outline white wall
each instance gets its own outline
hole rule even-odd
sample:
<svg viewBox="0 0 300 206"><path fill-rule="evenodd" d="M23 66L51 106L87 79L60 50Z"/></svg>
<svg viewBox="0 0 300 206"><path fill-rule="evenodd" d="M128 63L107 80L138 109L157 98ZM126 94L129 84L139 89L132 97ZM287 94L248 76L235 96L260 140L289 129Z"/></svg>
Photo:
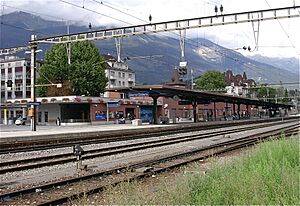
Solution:
<svg viewBox="0 0 300 206"><path fill-rule="evenodd" d="M60 117L60 107L58 103L53 103L43 104L43 103L39 106L38 107L38 112L41 112L42 116L42 122L41 120L40 124L55 124L57 117ZM44 117L45 119L45 112L48 112L48 123L46 123ZM37 120L38 122L38 119Z"/></svg>

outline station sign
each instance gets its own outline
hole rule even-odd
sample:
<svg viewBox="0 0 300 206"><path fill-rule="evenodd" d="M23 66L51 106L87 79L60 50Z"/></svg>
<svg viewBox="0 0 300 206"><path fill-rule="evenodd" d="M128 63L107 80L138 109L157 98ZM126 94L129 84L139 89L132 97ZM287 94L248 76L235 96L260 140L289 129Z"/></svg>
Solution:
<svg viewBox="0 0 300 206"><path fill-rule="evenodd" d="M190 100L180 100L179 102L178 100L178 105L191 105L194 103ZM208 100L197 100L197 104L210 104L210 101Z"/></svg>
<svg viewBox="0 0 300 206"><path fill-rule="evenodd" d="M203 100L197 100L197 104L209 104L212 102L209 100L201 99Z"/></svg>
<svg viewBox="0 0 300 206"><path fill-rule="evenodd" d="M182 101L178 101L178 105L191 105L192 103L192 101L188 100L180 100Z"/></svg>
<svg viewBox="0 0 300 206"><path fill-rule="evenodd" d="M128 96L131 97L144 97L149 96L149 92L128 92Z"/></svg>
<svg viewBox="0 0 300 206"><path fill-rule="evenodd" d="M37 106L41 105L41 102L28 102L28 105L32 106L31 105Z"/></svg>
<svg viewBox="0 0 300 206"><path fill-rule="evenodd" d="M118 102L107 102L107 107L111 108L114 107L119 107L120 105L120 103Z"/></svg>
<svg viewBox="0 0 300 206"><path fill-rule="evenodd" d="M186 67L187 66L187 62L185 61L181 61L183 62L179 62L179 66L182 67Z"/></svg>

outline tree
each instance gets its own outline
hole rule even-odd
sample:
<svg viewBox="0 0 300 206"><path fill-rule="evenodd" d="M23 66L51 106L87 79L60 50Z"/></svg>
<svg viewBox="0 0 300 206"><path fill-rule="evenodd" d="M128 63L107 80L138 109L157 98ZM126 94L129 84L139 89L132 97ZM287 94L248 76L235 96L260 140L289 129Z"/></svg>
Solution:
<svg viewBox="0 0 300 206"><path fill-rule="evenodd" d="M105 76L105 61L99 54L98 48L91 42L86 41L84 42L71 43L71 65L68 64L67 51L67 45L63 44L54 45L51 49L46 52L45 63L39 70L39 75L38 84L63 83L63 88L49 87L38 87L38 96L77 95L84 95L99 96L99 94L104 92L107 83L107 79Z"/></svg>
<svg viewBox="0 0 300 206"><path fill-rule="evenodd" d="M265 99L267 102L271 102L275 103L275 98L277 94L277 93L276 89L269 87L261 86L263 87L258 88L257 95L258 98L261 99Z"/></svg>
<svg viewBox="0 0 300 206"><path fill-rule="evenodd" d="M212 70L205 72L200 78L196 79L196 89L206 90L223 89L225 88L225 84L224 75L222 72L214 70Z"/></svg>

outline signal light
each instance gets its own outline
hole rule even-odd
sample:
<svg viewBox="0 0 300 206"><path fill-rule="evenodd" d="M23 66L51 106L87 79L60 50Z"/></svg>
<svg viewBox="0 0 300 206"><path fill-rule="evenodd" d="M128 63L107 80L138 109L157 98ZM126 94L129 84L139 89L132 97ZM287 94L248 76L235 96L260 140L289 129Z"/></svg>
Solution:
<svg viewBox="0 0 300 206"><path fill-rule="evenodd" d="M179 75L186 75L187 73L187 68L185 67L179 67L178 70Z"/></svg>

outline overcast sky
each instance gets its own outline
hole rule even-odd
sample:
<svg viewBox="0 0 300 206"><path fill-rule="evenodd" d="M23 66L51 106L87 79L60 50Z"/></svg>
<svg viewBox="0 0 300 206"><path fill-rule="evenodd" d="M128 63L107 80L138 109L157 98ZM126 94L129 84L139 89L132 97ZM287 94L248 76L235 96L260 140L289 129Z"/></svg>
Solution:
<svg viewBox="0 0 300 206"><path fill-rule="evenodd" d="M200 0L108 0L104 1L98 0L0 0L1 4L1 14L5 14L16 10L20 10L44 14L43 18L55 20L72 20L86 25L91 21L93 25L102 26L110 25L119 26L129 25L124 23L137 24L144 23L140 20L148 21L149 13L152 17L152 22L158 22L163 21L214 15L214 6L223 4L224 9L224 13L229 13L282 7L300 5L300 0ZM288 57L295 57L299 58L300 52L300 18L293 18L291 19L281 20L265 21L260 23L259 44L259 50L250 53L251 55L258 54L267 56ZM187 31L188 38L195 37L207 38L212 41L228 48L234 49L244 46L248 46L255 47L252 27L251 23L245 23L241 24L197 29ZM247 56L250 52L242 52ZM100 14L109 16L114 18L106 17ZM73 4L71 5L65 2ZM123 22L117 21L122 20Z"/></svg>

